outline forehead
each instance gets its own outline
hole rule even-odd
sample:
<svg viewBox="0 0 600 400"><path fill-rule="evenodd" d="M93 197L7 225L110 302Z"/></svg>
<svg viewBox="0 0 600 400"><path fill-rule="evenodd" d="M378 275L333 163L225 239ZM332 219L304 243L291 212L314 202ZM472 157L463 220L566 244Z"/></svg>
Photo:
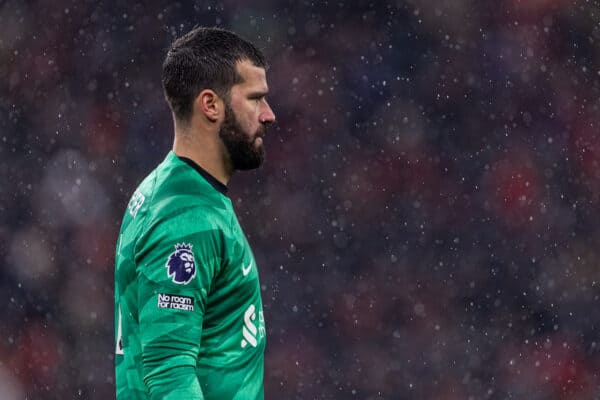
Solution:
<svg viewBox="0 0 600 400"><path fill-rule="evenodd" d="M233 86L233 88L238 87L243 90L256 90L267 91L266 73L264 68L255 66L251 62L247 60L243 60L236 64L236 68L237 72L242 79L242 82Z"/></svg>

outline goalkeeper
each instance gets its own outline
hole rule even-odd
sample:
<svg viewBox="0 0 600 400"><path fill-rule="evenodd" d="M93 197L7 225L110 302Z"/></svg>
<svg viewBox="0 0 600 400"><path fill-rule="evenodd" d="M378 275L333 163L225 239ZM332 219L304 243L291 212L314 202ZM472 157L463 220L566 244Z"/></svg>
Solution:
<svg viewBox="0 0 600 400"><path fill-rule="evenodd" d="M265 328L257 265L252 251L240 226L227 193L227 183L235 171L258 168L264 158L263 141L267 126L276 119L267 101L266 63L263 55L254 45L226 30L200 27L179 38L171 45L163 64L162 80L165 96L174 117L174 146L164 160L146 177L133 194L124 215L116 250L115 289L116 383L117 399L253 400L264 398L263 379Z"/></svg>

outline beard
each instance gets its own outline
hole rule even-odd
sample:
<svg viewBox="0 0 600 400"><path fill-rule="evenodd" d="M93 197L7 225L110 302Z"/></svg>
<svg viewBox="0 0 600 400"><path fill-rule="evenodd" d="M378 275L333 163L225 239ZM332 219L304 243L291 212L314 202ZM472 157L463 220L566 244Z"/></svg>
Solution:
<svg viewBox="0 0 600 400"><path fill-rule="evenodd" d="M223 142L226 148L234 170L249 170L258 168L263 163L265 156L265 151L262 144L257 146L256 139L265 135L266 127L262 124L253 135L246 133L239 123L232 108L227 103L225 106L225 117L222 125L219 131L219 136Z"/></svg>

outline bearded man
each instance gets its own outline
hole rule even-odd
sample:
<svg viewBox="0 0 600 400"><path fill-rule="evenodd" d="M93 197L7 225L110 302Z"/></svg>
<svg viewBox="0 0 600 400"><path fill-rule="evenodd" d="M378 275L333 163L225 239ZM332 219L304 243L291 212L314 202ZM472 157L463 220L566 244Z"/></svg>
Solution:
<svg viewBox="0 0 600 400"><path fill-rule="evenodd" d="M268 125L274 122L275 116L267 101L266 63L263 55L253 44L226 30L199 27L178 39L171 45L164 61L162 80L165 96L173 115L175 133L173 148L160 165L145 178L134 193L125 212L116 251L115 287L116 387L117 399L238 399L251 400L264 398L263 379L265 328L257 265L227 194L227 183L235 171L257 168L264 160L264 136Z"/></svg>

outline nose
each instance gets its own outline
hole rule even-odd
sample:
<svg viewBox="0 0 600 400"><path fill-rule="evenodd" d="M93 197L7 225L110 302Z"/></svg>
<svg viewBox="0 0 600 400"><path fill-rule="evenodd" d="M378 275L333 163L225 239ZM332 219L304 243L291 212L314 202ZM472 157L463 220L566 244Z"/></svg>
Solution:
<svg viewBox="0 0 600 400"><path fill-rule="evenodd" d="M264 107L259 116L259 121L263 124L267 125L271 124L276 121L274 120L276 119L275 115L273 111L267 102L265 101L264 103Z"/></svg>

